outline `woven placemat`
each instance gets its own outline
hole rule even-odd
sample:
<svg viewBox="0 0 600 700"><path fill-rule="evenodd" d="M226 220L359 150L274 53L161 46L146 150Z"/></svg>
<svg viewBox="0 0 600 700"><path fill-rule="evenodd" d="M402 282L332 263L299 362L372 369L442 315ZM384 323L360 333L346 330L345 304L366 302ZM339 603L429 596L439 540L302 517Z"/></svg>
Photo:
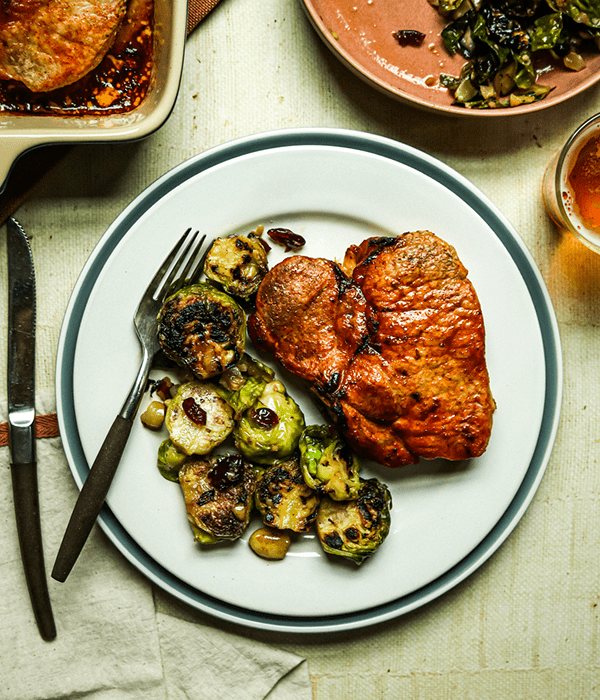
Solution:
<svg viewBox="0 0 600 700"><path fill-rule="evenodd" d="M5 188L0 197L0 226L4 224L33 192L37 186L66 155L74 147L69 145L54 145L37 148L22 155L14 165ZM220 0L189 0L188 5L187 32L188 36L207 15L216 7ZM55 437L60 436L56 414L36 415L35 427L37 438ZM3 422L0 426L0 446L8 446L8 424Z"/></svg>

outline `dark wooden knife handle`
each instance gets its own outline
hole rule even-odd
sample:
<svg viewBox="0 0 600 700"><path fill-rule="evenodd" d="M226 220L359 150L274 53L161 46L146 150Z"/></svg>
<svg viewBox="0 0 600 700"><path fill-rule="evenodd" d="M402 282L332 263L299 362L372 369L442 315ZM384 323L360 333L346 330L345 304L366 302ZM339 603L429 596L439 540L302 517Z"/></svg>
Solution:
<svg viewBox="0 0 600 700"><path fill-rule="evenodd" d="M45 569L40 521L37 475L37 463L16 463L11 465L11 471L18 537L26 580L33 610L40 634L44 640L50 641L56 638L56 629L48 589Z"/></svg>
<svg viewBox="0 0 600 700"><path fill-rule="evenodd" d="M52 578L61 582L65 581L82 550L105 500L132 428L133 420L118 415L113 423L104 441L81 490L63 538L52 572Z"/></svg>

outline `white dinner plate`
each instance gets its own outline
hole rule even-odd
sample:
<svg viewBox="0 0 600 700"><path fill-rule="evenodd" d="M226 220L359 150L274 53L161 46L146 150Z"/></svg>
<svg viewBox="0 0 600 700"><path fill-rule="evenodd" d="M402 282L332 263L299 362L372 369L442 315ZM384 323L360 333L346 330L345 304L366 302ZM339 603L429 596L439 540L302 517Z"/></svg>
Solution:
<svg viewBox="0 0 600 700"><path fill-rule="evenodd" d="M395 471L363 460L363 476L376 476L389 486L393 499L391 532L379 551L361 566L323 554L314 534L298 535L284 561L269 562L256 556L248 545L248 535L261 524L256 516L247 534L234 544L204 549L194 542L178 485L163 479L156 468L156 450L164 435L150 432L137 420L98 522L120 551L151 580L188 604L223 619L267 630L314 632L355 628L389 619L427 603L466 578L492 554L517 524L537 489L550 456L559 417L562 388L561 350L556 321L548 293L532 258L516 232L494 206L468 181L432 157L393 140L356 132L327 129L281 130L246 138L210 150L184 163L158 180L131 203L105 233L84 268L69 303L60 338L57 368L57 402L61 432L69 465L79 487L131 385L141 357L131 320L139 299L163 258L184 230L193 226L212 237L253 230L259 225L289 228L307 239L302 254L341 260L347 246L373 235L390 235L427 228L455 247L479 295L486 328L486 356L497 409L489 447L481 458L457 463L435 460ZM323 421L298 383L281 371L280 376L305 413L308 424ZM274 244L269 255L271 265L289 254Z"/></svg>

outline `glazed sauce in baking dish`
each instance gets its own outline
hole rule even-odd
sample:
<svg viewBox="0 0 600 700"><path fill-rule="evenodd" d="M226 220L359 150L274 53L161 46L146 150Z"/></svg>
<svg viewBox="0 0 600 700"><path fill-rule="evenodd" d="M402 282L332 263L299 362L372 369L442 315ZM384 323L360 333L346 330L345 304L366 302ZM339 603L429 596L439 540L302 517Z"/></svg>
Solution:
<svg viewBox="0 0 600 700"><path fill-rule="evenodd" d="M130 0L126 14L112 46L100 64L92 71L71 85L47 92L33 92L17 80L0 80L0 112L27 115L54 115L85 116L118 114L131 111L140 105L148 91L152 75L153 59L153 0Z"/></svg>

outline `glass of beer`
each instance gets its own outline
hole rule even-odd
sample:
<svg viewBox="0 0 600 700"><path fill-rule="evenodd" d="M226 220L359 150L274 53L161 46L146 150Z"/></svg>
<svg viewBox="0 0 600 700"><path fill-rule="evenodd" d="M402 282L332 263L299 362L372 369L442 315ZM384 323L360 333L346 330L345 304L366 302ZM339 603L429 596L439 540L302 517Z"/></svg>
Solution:
<svg viewBox="0 0 600 700"><path fill-rule="evenodd" d="M573 133L564 146L553 158L545 173L542 189L544 204L549 215L558 226L571 232L586 245L595 251L600 253L600 113L586 121Z"/></svg>

